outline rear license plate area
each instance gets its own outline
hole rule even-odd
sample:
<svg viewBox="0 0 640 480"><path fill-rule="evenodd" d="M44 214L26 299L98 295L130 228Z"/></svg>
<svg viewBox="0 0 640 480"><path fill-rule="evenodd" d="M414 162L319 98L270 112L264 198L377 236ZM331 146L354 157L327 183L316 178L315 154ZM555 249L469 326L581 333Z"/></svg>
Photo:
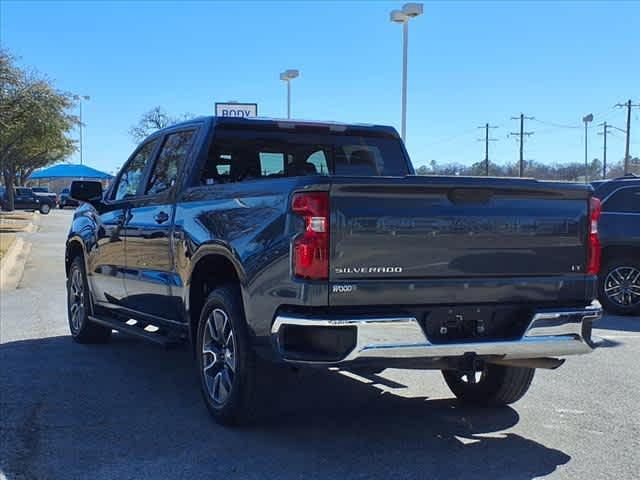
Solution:
<svg viewBox="0 0 640 480"><path fill-rule="evenodd" d="M465 306L461 307L440 307L430 310L425 316L423 322L423 328L429 341L435 344L502 340L515 340L521 338L531 318L532 312L529 308L515 307L475 306Z"/></svg>

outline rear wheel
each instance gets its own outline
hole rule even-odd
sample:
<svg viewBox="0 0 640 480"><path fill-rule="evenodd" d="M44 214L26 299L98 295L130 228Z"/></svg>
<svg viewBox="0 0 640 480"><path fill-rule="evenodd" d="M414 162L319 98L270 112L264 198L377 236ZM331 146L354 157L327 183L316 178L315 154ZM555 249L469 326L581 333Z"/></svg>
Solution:
<svg viewBox="0 0 640 480"><path fill-rule="evenodd" d="M623 315L635 315L640 313L640 260L629 258L620 258L608 261L603 267L599 279L599 294L600 300L606 310L612 313Z"/></svg>
<svg viewBox="0 0 640 480"><path fill-rule="evenodd" d="M50 210L50 205L48 204L41 204L39 208L40 213L45 215L49 214Z"/></svg>
<svg viewBox="0 0 640 480"><path fill-rule="evenodd" d="M501 406L513 403L521 399L528 390L531 384L536 369L489 364L485 364L484 368L480 371L470 372L465 372L457 370L443 370L442 373L447 384L456 397L462 402L485 406Z"/></svg>
<svg viewBox="0 0 640 480"><path fill-rule="evenodd" d="M89 291L82 257L76 255L71 264L67 281L68 319L72 338L79 343L103 343L107 341L111 334L111 329L95 323L89 319L89 310L90 306Z"/></svg>
<svg viewBox="0 0 640 480"><path fill-rule="evenodd" d="M226 286L216 289L210 293L202 309L198 326L196 351L201 390L206 406L217 422L226 425L245 424L253 418L256 401L257 364L254 351L251 347L241 304L240 292L236 286Z"/></svg>

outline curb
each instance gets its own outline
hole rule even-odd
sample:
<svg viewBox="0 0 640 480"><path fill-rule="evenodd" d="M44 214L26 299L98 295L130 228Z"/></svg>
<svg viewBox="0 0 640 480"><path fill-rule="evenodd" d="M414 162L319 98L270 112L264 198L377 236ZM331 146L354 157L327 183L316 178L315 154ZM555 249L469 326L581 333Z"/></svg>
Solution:
<svg viewBox="0 0 640 480"><path fill-rule="evenodd" d="M27 242L21 237L17 237L12 245L0 261L0 290L13 289L17 286L23 274L25 262L29 252L31 244Z"/></svg>

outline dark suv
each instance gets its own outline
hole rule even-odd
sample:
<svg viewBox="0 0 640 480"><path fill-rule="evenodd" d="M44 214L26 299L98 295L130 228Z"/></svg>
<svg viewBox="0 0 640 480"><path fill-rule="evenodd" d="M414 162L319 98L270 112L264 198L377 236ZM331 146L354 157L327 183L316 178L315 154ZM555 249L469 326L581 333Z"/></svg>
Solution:
<svg viewBox="0 0 640 480"><path fill-rule="evenodd" d="M599 228L602 245L602 267L600 272L599 291L600 301L607 310L613 313L627 315L640 314L640 176L628 175L616 179L603 182L594 182L595 195L602 200L602 213Z"/></svg>

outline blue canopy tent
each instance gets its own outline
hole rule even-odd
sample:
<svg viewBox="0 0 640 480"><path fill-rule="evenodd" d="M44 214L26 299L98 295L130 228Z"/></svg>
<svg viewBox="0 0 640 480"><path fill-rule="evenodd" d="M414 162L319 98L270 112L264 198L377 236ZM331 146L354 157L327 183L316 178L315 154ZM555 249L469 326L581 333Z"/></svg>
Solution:
<svg viewBox="0 0 640 480"><path fill-rule="evenodd" d="M113 176L109 174L84 165L76 164L60 164L43 169L33 173L29 178L29 180L49 180L61 178L108 180Z"/></svg>
<svg viewBox="0 0 640 480"><path fill-rule="evenodd" d="M88 180L101 181L104 188L113 177L109 174L84 165L76 164L59 164L34 172L29 178L29 182L38 186L47 185L51 192L60 193L64 188L68 188L73 180Z"/></svg>

